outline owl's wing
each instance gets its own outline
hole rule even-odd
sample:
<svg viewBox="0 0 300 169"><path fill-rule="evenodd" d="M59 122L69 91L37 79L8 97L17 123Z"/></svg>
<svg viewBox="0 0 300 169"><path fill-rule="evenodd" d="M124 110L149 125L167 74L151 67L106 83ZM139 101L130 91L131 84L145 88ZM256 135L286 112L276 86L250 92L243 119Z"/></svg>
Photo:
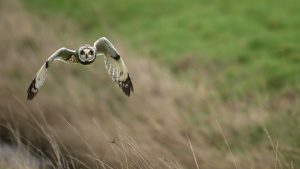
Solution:
<svg viewBox="0 0 300 169"><path fill-rule="evenodd" d="M99 39L94 43L94 47L96 47L98 55L99 54L104 54L104 56L105 66L107 70L113 81L115 81L117 84L123 91L127 96L130 96L131 92L133 92L133 85L126 66L119 54L110 41L104 37L103 37Z"/></svg>
<svg viewBox="0 0 300 169"><path fill-rule="evenodd" d="M32 100L36 95L43 84L46 78L47 74L47 69L49 68L53 61L57 61L56 60L68 62L77 63L78 61L77 57L75 57L76 52L72 50L65 48L60 48L60 49L53 53L42 66L36 74L35 78L32 81L27 91L27 98L28 100Z"/></svg>

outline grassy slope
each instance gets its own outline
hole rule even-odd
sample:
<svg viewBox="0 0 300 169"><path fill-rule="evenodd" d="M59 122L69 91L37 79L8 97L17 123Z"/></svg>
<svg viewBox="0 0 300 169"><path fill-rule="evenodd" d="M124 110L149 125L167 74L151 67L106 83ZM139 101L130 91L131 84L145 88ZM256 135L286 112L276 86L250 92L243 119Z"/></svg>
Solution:
<svg viewBox="0 0 300 169"><path fill-rule="evenodd" d="M99 1L92 1L86 5L83 0L59 2L55 0L51 1L39 1L32 0L28 1L33 9L39 8L40 18L46 17L51 21L57 22L54 18L73 18L72 23L76 24L63 30L64 26L53 29L69 36L74 35L65 30L72 30L79 22L82 35L79 39L94 39L94 35L99 31L108 32L110 27L144 55L154 57L175 72L179 70L183 72L180 77L187 77L191 82L196 79L199 72L205 72L200 75L205 77L206 81L217 82L218 86L200 88L195 84L195 96L191 96L190 88L185 86L177 88L173 86L174 81L162 80L152 84L145 76L157 80L164 71L159 69L153 74L152 66L142 62L143 70L136 65L133 58L129 63L136 73L135 78L138 87L133 100L126 101L118 95L118 91L110 88L101 89L92 81L96 80L108 85L107 79L99 76L98 71L95 67L88 69L91 77L80 73L86 68L67 68L53 69L46 87L38 102L41 106L43 111L55 114L52 118L56 118L57 111L74 120L75 125L84 136L93 137L89 142L101 156L103 147L107 148L107 143L94 144L93 140L100 141L102 137L88 129L96 128L89 124L89 117L81 117L82 112L86 112L90 116L97 119L105 128L110 128L109 121L120 120L123 127L135 137L150 143L144 143L151 151L158 147L159 151L151 152L167 152L177 157L181 164L189 167L193 166L188 149L182 145L184 137L181 137L182 128L173 123L173 118L164 118L179 115L183 122L193 134L193 142L202 167L207 168L231 168L230 158L223 158L224 154L229 155L218 129L215 129L215 119L220 119L223 126L227 129L229 141L237 158L240 162L238 166L273 166L272 157L265 146L269 143L260 125L266 126L270 132L287 150L299 148L299 136L293 132L299 129L299 115L295 114L299 109L298 103L299 99L291 87L296 81L287 83L295 71L297 62L292 62L285 58L272 59L272 52L276 53L271 44L277 41L297 33L293 26L289 27L280 27L284 33L278 35L274 32L265 30L267 39L263 38L257 33L265 29L261 23L255 24L260 17L247 21L244 16L234 15L245 12L244 8L261 11L262 15L266 15L265 8L277 15L276 8L281 11L283 16L289 15L290 10L285 14L286 8L297 8L291 4L287 7L275 3L270 7L266 4L261 3L262 9L256 7L260 2L246 3L242 4L213 2L194 2L189 3L173 2L171 7L168 1L161 2L133 1L114 4L104 1L99 5ZM19 65L17 70L12 67L2 67L4 74L13 73L3 79L10 79L1 84L14 92L16 87L20 92L16 96L23 96L23 87L43 59L36 60L37 55L46 55L62 42L54 37L59 43L47 40L55 33L48 31L37 33L47 42L40 46L40 40L35 39L33 31L24 37L16 36L20 46L28 50L26 56L31 57L35 68L27 68L25 74L22 70L28 67L25 61L18 59L17 55L6 62ZM253 103L247 100L231 103L220 101L219 96L220 91L229 91L235 96L240 90L242 94L259 89L263 91L275 91L266 86L266 81L269 77L287 72L290 76L283 76L284 87L278 89L288 88L290 92L269 104ZM62 131L61 139L73 149L80 147L80 143L69 141ZM296 35L288 41L292 48L290 56L294 56L297 49L296 43L298 39ZM298 157L288 151L283 153L288 160L292 159L297 162ZM63 71L71 76L63 82L59 74ZM283 21L285 26L298 21L292 17L290 21ZM257 41L250 44L255 50L248 49L248 43L256 37ZM81 103L79 97L90 101L88 106ZM280 64L290 64L282 69L273 69ZM179 63L187 63L193 69L185 68ZM64 126L64 132L70 132L65 125L58 122L58 126ZM8 109L4 102L1 106L3 113ZM81 80L86 80L86 86L78 85ZM216 90L217 99L212 95L210 90ZM21 83L12 88L11 84L16 81ZM184 39L185 46L180 44L179 38ZM75 92L66 86L70 86L79 90ZM73 98L67 101L60 99L63 97ZM29 38L33 45L26 46ZM224 43L222 39L230 40L230 43ZM77 106L67 108L63 105L73 105ZM232 29L231 25L237 25L236 30ZM242 58L237 54L245 52ZM166 46L173 50L163 50ZM257 55L261 55L261 60L257 60ZM163 110L159 105L164 102ZM66 42L70 45L78 42ZM100 17L89 17L93 14ZM12 48L19 48L14 46L10 42ZM70 134L73 139L77 136ZM246 76L245 80L238 80ZM95 96L90 99L89 94ZM103 133L110 133L108 129ZM172 135L172 139L165 137ZM249 17L253 16L250 10ZM102 103L98 105L99 98ZM161 86L157 91L156 86ZM219 161L220 165L213 162ZM21 72L14 74L16 70ZM144 132L148 137L144 138ZM85 91L80 90L83 86ZM267 73L267 77L262 73ZM268 71L259 72L268 69ZM193 60L197 61L196 65Z"/></svg>
<svg viewBox="0 0 300 169"><path fill-rule="evenodd" d="M299 89L299 81L298 74L300 70L300 60L298 56L300 48L300 16L298 12L300 7L300 1L288 0L284 2L280 0L269 1L265 0L239 1L235 0L223 1L218 0L210 1L201 1L195 0L185 1L133 0L120 2L107 0L98 1L90 0L86 1L80 0L73 1L66 0L62 3L58 0L49 1L29 0L28 3L35 9L39 7L46 15L53 11L66 15L83 24L83 29L89 34L93 34L100 27L105 27L116 31L133 46L133 48L147 55L155 58L176 72L180 72L181 78L196 79L204 77L217 86L218 91L226 96L247 95L258 92L272 92L289 89ZM185 63L192 70L180 69L181 62Z"/></svg>

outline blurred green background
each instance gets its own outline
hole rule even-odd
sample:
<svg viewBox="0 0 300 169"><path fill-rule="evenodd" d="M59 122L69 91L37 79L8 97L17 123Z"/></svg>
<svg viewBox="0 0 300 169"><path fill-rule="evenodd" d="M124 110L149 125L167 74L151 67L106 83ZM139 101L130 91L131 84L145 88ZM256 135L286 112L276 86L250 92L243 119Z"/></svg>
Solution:
<svg viewBox="0 0 300 169"><path fill-rule="evenodd" d="M146 0L142 1L136 0L122 1L100 0L54 0L50 1L26 0L27 6L46 17L58 17L62 15L77 22L84 35L91 36L107 29L121 36L123 40L131 45L133 49L160 62L162 66L166 66L181 79L189 81L208 79L210 84L214 85L218 91L226 98L251 96L257 93L276 94L288 90L299 90L300 54L300 16L299 11L300 1L292 0L252 0L244 1L228 0L224 1L218 0L207 1L203 0L176 1L172 0L161 1L157 0Z"/></svg>

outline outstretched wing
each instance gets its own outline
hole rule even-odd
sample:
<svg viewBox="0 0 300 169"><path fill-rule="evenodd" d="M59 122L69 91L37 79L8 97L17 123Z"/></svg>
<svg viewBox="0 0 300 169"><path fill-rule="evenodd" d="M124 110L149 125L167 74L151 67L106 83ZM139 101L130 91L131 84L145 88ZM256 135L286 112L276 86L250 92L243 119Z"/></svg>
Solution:
<svg viewBox="0 0 300 169"><path fill-rule="evenodd" d="M133 87L132 82L130 78L129 73L125 64L117 51L109 40L104 37L103 37L99 39L94 43L94 47L96 47L97 51L97 53L104 54L104 56L105 66L107 70L109 75L111 76L112 80L116 82L121 89L122 87L123 92L128 96L130 96L130 93L134 91Z"/></svg>
<svg viewBox="0 0 300 169"><path fill-rule="evenodd" d="M76 53L75 51L65 48L60 48L60 49L53 53L42 66L36 74L35 78L34 78L29 87L27 91L27 98L28 100L32 100L36 95L43 84L46 78L47 74L47 70L52 63L52 62L57 60L75 63L79 62L78 61L77 57L75 57Z"/></svg>

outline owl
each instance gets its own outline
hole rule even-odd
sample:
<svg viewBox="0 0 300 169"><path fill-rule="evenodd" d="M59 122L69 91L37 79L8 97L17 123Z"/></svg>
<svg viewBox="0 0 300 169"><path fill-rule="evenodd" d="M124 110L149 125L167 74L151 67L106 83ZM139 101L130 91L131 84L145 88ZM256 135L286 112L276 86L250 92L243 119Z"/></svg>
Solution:
<svg viewBox="0 0 300 169"><path fill-rule="evenodd" d="M93 63L98 56L103 55L106 69L114 82L121 88L125 95L129 96L134 91L132 82L128 71L126 66L118 52L109 40L104 37L99 38L93 45L85 45L80 47L76 50L71 50L63 47L54 52L46 61L38 71L36 75L30 84L27 91L27 99L32 100L36 96L44 82L46 78L48 69L54 61L63 61L69 63L78 63L84 65L88 65Z"/></svg>

